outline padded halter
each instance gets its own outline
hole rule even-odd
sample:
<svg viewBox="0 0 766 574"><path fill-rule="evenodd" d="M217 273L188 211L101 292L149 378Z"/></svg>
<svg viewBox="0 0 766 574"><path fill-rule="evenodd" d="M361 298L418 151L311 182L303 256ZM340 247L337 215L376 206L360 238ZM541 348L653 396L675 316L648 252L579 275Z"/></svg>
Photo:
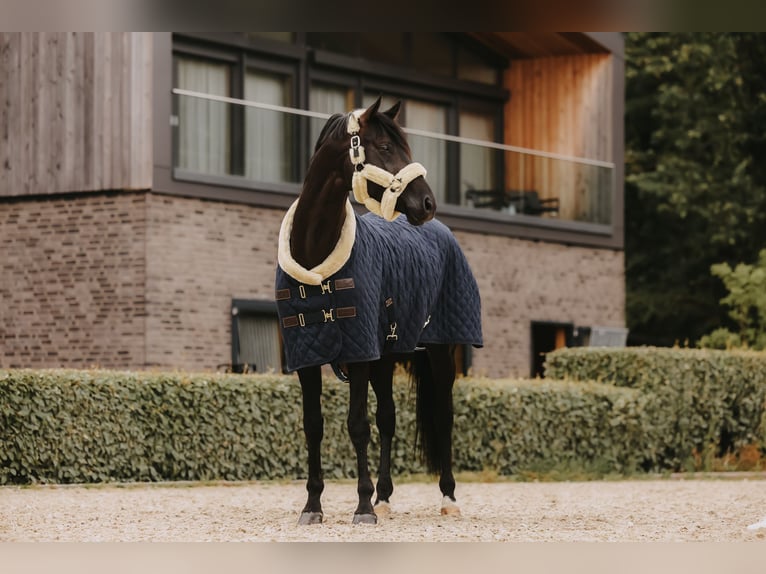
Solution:
<svg viewBox="0 0 766 574"><path fill-rule="evenodd" d="M389 221L396 219L401 213L395 210L397 199L405 190L407 185L417 177L426 175L426 170L420 163L414 162L407 165L394 175L382 168L365 163L365 153L358 134L360 130L359 118L365 110L361 109L353 112L348 116L347 131L351 136L351 146L349 152L354 171L352 178L352 187L355 199L364 205L370 211ZM380 202L369 196L367 189L368 180L383 187L384 191Z"/></svg>

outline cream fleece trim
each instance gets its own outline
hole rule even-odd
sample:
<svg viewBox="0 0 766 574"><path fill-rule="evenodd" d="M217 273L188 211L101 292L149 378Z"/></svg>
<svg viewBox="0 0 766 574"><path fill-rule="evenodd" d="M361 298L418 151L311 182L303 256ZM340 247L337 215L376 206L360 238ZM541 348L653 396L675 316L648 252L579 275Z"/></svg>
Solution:
<svg viewBox="0 0 766 574"><path fill-rule="evenodd" d="M426 176L426 170L420 163L414 162L404 167L394 176L389 172L371 164L366 164L361 171L355 171L352 177L352 187L355 199L366 206L370 211L389 221L396 219L401 213L394 209L398 198L405 190L407 185L418 176ZM370 197L367 191L367 180L374 182L385 188L380 202Z"/></svg>
<svg viewBox="0 0 766 574"><path fill-rule="evenodd" d="M306 269L295 261L291 255L290 240L294 216L298 201L297 199L290 207L284 217L280 228L278 248L278 261L281 268L289 275L300 282L311 285L318 285L335 273L348 261L355 241L356 223L355 213L349 200L346 201L346 218L338 242L333 250L324 261L310 270Z"/></svg>

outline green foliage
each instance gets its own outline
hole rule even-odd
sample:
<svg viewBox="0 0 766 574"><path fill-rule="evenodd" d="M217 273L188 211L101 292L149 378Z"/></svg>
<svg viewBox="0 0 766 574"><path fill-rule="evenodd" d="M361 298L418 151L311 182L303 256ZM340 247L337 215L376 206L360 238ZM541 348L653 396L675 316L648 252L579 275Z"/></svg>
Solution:
<svg viewBox="0 0 766 574"><path fill-rule="evenodd" d="M651 415L649 423L651 434L647 441L655 448L649 461L655 469L681 470L695 454L709 451L712 445L720 454L748 445L766 446L766 354L757 352L653 348L584 348L559 350L547 356L546 369L548 376L586 381L598 381L639 391L646 401L646 412Z"/></svg>
<svg viewBox="0 0 766 574"><path fill-rule="evenodd" d="M766 149L766 68L758 64L766 58L766 35L743 33L633 33L626 35L626 314L632 342L671 345L677 341L694 340L727 322L718 302L722 295L719 283L708 273L712 263L750 261L766 243L766 165L761 159Z"/></svg>
<svg viewBox="0 0 766 574"><path fill-rule="evenodd" d="M738 264L733 270L727 262L711 266L712 274L721 278L729 294L721 300L721 304L730 307L729 315L737 326L737 331L733 332L724 328L720 328L700 340L700 346L714 348L731 348L744 347L759 350L766 350L766 248L760 252L757 265Z"/></svg>
<svg viewBox="0 0 766 574"><path fill-rule="evenodd" d="M615 349L578 349L560 350L548 355L546 373L561 380L515 380L459 379L454 390L454 470L521 476L545 469L590 469L604 475L611 473L629 474L643 470L681 470L705 453L765 443L766 353L642 348ZM278 375L241 375L55 370L0 370L0 484L105 482L112 481L305 479L306 467L300 387L295 377ZM322 401L325 429L322 451L324 475L329 478L355 477L355 457L346 429L348 386L329 378L324 384ZM406 380L397 376L394 386L398 430L392 450L392 470L395 475L424 473L414 449L415 421L413 395ZM379 447L378 432L373 424L370 451L374 467ZM370 421L374 421L375 399L371 392Z"/></svg>
<svg viewBox="0 0 766 574"><path fill-rule="evenodd" d="M300 387L295 377L280 376L50 370L43 371L13 370L0 372L0 483L74 482L305 478L306 469L305 441L303 436ZM649 419L645 398L635 390L597 384L556 381L501 381L459 379L454 392L455 411L454 448L456 471L490 470L505 475L548 464L629 473L637 469L638 462L651 456L652 446L646 442ZM346 428L348 387L336 381L325 380L323 395L325 434L322 448L324 473L327 478L355 477L355 459ZM414 408L408 382L397 377L394 388L397 411L397 433L392 451L392 470L396 475L424 473L414 450ZM371 460L377 462L378 436L373 424Z"/></svg>

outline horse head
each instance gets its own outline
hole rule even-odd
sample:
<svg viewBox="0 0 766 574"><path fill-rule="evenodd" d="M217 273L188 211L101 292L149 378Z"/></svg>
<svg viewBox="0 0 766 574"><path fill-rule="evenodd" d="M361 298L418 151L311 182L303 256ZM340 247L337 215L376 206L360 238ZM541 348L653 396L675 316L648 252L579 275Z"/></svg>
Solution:
<svg viewBox="0 0 766 574"><path fill-rule="evenodd" d="M343 115L337 114L330 118L321 133L315 148L315 157L330 147L334 150L331 157L343 157L342 171L344 180L353 190L356 199L370 210L390 221L402 213L412 225L420 225L435 217L436 201L432 191L425 179L425 168L418 163L413 163L406 137L396 120L399 112L401 101L385 111L380 111L380 97L370 107Z"/></svg>

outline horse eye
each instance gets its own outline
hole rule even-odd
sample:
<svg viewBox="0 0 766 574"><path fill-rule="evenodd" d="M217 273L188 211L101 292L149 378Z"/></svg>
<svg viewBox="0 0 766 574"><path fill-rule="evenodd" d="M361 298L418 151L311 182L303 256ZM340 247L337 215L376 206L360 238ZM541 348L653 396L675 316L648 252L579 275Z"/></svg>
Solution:
<svg viewBox="0 0 766 574"><path fill-rule="evenodd" d="M390 151L390 145L387 143L382 143L378 145L380 151L386 151L384 152Z"/></svg>

